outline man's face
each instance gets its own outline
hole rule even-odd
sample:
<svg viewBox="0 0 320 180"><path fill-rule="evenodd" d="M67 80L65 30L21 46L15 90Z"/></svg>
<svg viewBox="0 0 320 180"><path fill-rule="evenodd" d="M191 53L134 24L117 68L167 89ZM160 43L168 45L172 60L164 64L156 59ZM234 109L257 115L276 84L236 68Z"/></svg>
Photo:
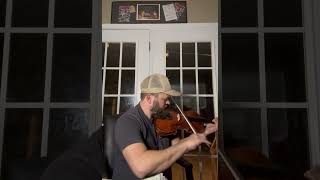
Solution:
<svg viewBox="0 0 320 180"><path fill-rule="evenodd" d="M158 113L164 110L169 102L169 95L163 93L159 93L158 96L155 96L151 110L154 113Z"/></svg>

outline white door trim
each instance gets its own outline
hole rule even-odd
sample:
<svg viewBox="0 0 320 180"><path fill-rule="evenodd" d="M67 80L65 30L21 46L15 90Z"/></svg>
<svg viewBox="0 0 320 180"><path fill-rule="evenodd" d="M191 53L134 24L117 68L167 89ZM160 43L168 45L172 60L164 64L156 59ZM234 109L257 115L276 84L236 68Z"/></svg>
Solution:
<svg viewBox="0 0 320 180"><path fill-rule="evenodd" d="M218 35L218 23L185 23L183 24L103 24L102 26L102 30L181 30L183 31L189 28L191 28L199 30L208 30L217 35Z"/></svg>

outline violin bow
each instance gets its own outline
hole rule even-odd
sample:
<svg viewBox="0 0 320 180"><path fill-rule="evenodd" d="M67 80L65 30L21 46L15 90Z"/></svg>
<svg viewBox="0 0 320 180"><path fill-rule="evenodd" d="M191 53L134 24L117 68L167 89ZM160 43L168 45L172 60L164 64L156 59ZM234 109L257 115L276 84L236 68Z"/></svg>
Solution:
<svg viewBox="0 0 320 180"><path fill-rule="evenodd" d="M180 108L177 104L173 98L172 96L171 99L172 101L178 109L179 111L185 119L191 129L194 134L198 134L197 133L195 129L192 125L191 123Z"/></svg>
<svg viewBox="0 0 320 180"><path fill-rule="evenodd" d="M194 134L197 134L196 130L194 128L190 122L181 109L177 104L173 98L171 96L171 99L174 104L178 109L179 111L185 119L190 127ZM216 168L211 172L213 173L212 176L213 180L217 180L218 178L218 164L217 160L211 160L211 166ZM215 136L213 141L211 145L212 146L209 146L211 154L214 155L218 154L216 152L218 151L216 151L218 143L217 145L217 133L219 132L215 132Z"/></svg>

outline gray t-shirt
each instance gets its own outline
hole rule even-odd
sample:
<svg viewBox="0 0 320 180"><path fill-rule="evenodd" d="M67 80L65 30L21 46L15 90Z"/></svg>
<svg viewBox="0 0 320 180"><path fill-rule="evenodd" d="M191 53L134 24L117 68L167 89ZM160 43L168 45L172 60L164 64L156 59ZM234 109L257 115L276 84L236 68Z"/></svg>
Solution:
<svg viewBox="0 0 320 180"><path fill-rule="evenodd" d="M157 136L151 119L148 118L141 109L140 104L139 104L132 108L122 115L117 121L115 128L115 138L116 148L113 161L114 162L113 175L112 180L135 180L139 178L134 175L126 161L123 156L122 151L124 148L131 144L138 143L144 143L148 150L152 149L154 150L159 149L159 140Z"/></svg>

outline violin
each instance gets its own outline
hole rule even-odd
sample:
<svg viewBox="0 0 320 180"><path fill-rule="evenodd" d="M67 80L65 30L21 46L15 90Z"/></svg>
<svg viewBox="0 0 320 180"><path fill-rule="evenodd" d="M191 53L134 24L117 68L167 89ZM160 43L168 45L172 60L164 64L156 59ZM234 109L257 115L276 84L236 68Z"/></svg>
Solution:
<svg viewBox="0 0 320 180"><path fill-rule="evenodd" d="M187 111L183 112L176 103L172 97L171 99L172 101L176 107L179 111L171 110L167 111L167 114L163 116L155 117L154 118L154 124L156 131L159 136L167 136L177 134L178 130L179 129L184 130L190 133L190 132L195 134L204 132L206 127L204 122L208 122L205 118L201 117L197 112L191 111ZM217 151L218 147L217 138L217 133L215 133L215 136L211 144L210 149L210 153L213 157L211 161L212 176L213 180L217 180L218 178L218 164Z"/></svg>
<svg viewBox="0 0 320 180"><path fill-rule="evenodd" d="M197 112L189 110L190 111L182 111L173 98L171 98L171 101L176 108L172 106L166 108L166 111L162 112L163 113L159 115L159 114L154 117L154 124L156 131L159 136L165 136L177 134L178 129L183 130L189 133L195 133L193 134L201 133L205 131L205 123L207 119L200 116Z"/></svg>
<svg viewBox="0 0 320 180"><path fill-rule="evenodd" d="M155 129L158 135L163 137L164 136L174 135L177 134L178 130L183 130L189 133L193 133L193 130L198 133L200 133L204 132L205 128L205 124L201 121L205 119L205 118L200 117L197 112L191 111L186 111L184 112L185 116L171 109L164 112L165 113L164 117L158 117L154 118L154 123ZM188 119L191 119L195 121L189 121L189 123L188 124ZM188 125L190 123L192 126Z"/></svg>

